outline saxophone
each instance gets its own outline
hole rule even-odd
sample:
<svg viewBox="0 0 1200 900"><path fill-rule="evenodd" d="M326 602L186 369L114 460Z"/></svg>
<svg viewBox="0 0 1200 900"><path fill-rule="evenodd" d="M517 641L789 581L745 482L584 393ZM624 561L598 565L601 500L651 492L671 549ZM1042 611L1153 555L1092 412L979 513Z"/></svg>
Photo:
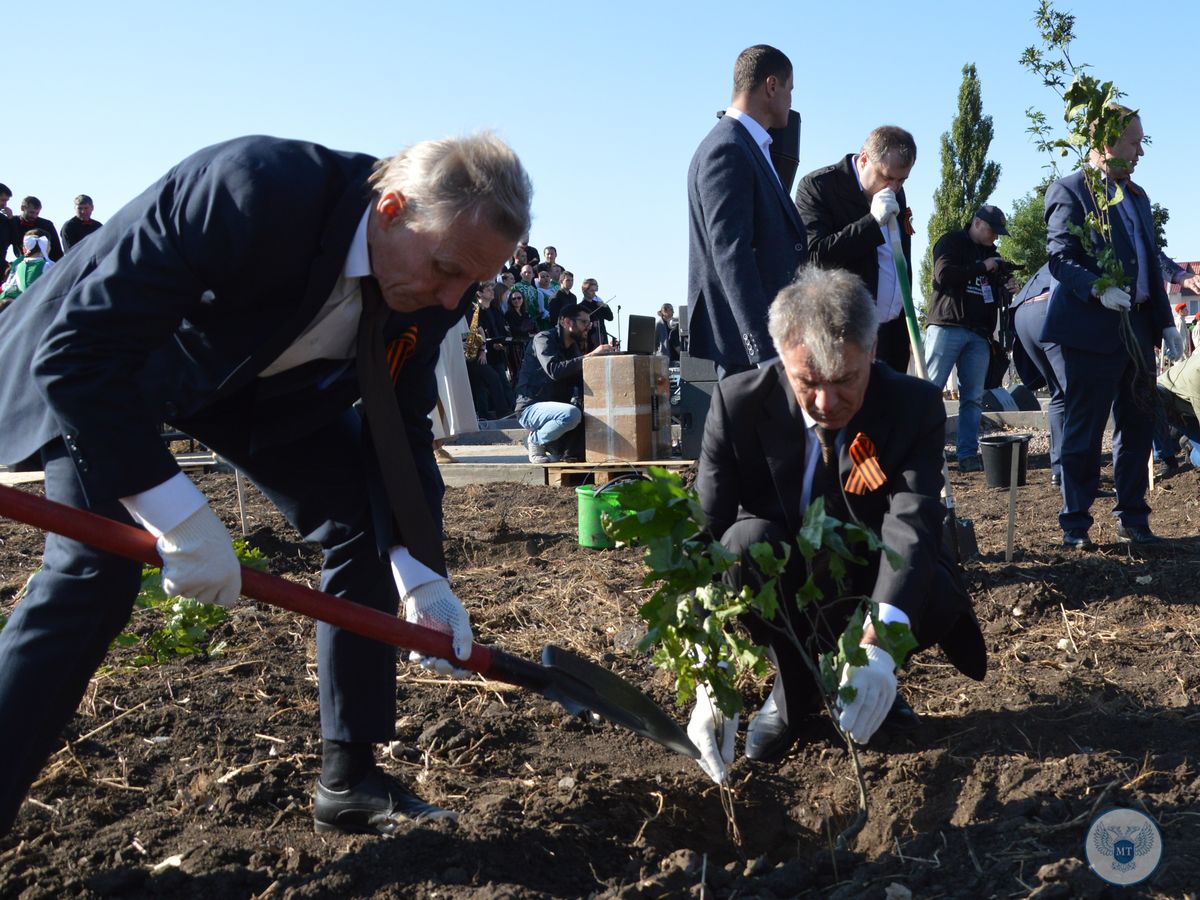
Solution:
<svg viewBox="0 0 1200 900"><path fill-rule="evenodd" d="M479 320L481 308L481 304L476 302L464 346L465 359L469 362L477 360L480 353L484 346L485 340L479 329Z"/></svg>

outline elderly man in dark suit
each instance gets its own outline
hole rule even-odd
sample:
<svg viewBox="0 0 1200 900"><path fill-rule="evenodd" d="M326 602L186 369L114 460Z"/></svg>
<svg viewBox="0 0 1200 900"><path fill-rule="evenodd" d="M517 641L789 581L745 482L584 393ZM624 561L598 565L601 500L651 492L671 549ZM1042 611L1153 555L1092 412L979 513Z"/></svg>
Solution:
<svg viewBox="0 0 1200 900"><path fill-rule="evenodd" d="M912 279L911 250L911 228L903 185L915 164L917 149L911 133L894 126L880 126L869 134L859 153L846 155L840 162L811 172L797 185L795 201L806 230L810 261L823 267L844 268L858 275L875 298L879 321L878 358L902 374L907 371L910 354L909 340L903 309L902 294L892 250L891 235L898 232L910 287Z"/></svg>
<svg viewBox="0 0 1200 900"><path fill-rule="evenodd" d="M6 315L0 346L6 364L0 384L0 462L30 462L44 469L47 497L146 528L157 537L167 592L228 605L237 598L242 582L227 530L163 445L158 426L165 421L201 440L252 479L305 537L323 546L322 589L395 614L401 599L408 620L450 633L457 657L468 658L472 639L468 615L449 585L439 542L442 486L433 457L429 414L437 395L432 372L441 338L469 305L476 282L491 279L529 226L530 184L522 166L507 145L488 134L420 143L387 160L274 138L242 138L202 150L175 166L89 239L89 251L69 256ZM0 831L5 831L114 637L127 622L140 582L140 565L49 535L42 567L0 637ZM442 818L452 814L422 801L375 765L373 745L395 737L395 649L322 624L317 629L323 759L314 804L317 829L392 833L401 819ZM366 423L352 404L362 396Z"/></svg>
<svg viewBox="0 0 1200 900"><path fill-rule="evenodd" d="M945 414L937 388L874 362L877 325L874 301L859 278L843 270L823 270L810 265L771 306L769 330L780 359L768 367L724 381L716 387L704 434L697 487L713 535L743 560L729 575L733 588L762 582L748 550L764 540L778 547L795 541L811 499L824 498L829 516L870 526L904 561L896 570L876 551L862 567L852 565L846 597L865 595L877 603L881 621L908 623L922 648L939 642L952 662L972 678L984 677L987 653L969 600L942 549L941 536L945 510L940 501ZM819 694L796 646L769 624L752 617L746 623L756 641L770 646L779 673L769 700L749 725L745 755L764 762L781 758L795 742L801 717L819 706ZM871 663L848 674L858 696L840 711L841 725L857 742L867 743L898 700L894 661L877 643L873 626L868 626L862 639ZM844 628L856 601L837 598L826 610L825 625L814 629L790 602L807 578L800 552L794 552L781 582L781 614L789 615L802 639L810 637L824 651ZM732 759L734 723L723 722L702 689L688 731L702 753L701 767L719 782ZM832 583L821 583L828 599L836 596ZM913 715L904 704L894 714Z"/></svg>
<svg viewBox="0 0 1200 900"><path fill-rule="evenodd" d="M719 377L750 369L774 356L766 329L767 310L774 295L790 281L805 258L805 231L770 159L768 130L787 126L794 80L792 66L786 55L771 46L757 45L742 51L735 62L733 97L729 108L696 150L688 170L689 240L688 293L690 320L689 354L716 362Z"/></svg>
<svg viewBox="0 0 1200 900"><path fill-rule="evenodd" d="M1059 518L1066 548L1087 549L1093 546L1089 532L1093 522L1090 509L1098 491L1102 437L1110 412L1114 421L1113 459L1119 542L1148 545L1161 541L1149 528L1147 465L1154 431L1154 352L1160 341L1171 360L1182 356L1182 338L1174 323L1159 268L1150 200L1130 178L1142 153L1143 132L1140 118L1128 110L1124 131L1114 146L1090 154L1090 172L1098 171L1111 199L1119 186L1124 197L1108 210L1112 248L1127 278L1125 288L1111 286L1099 291L1095 286L1102 273L1098 258L1105 245L1094 232L1085 244L1075 233L1096 206L1083 169L1053 183L1046 192L1048 268L1056 283L1050 295L1040 340L1060 345L1065 384L1063 432L1061 452L1063 505ZM1127 314L1136 346L1127 346L1121 332L1121 313Z"/></svg>

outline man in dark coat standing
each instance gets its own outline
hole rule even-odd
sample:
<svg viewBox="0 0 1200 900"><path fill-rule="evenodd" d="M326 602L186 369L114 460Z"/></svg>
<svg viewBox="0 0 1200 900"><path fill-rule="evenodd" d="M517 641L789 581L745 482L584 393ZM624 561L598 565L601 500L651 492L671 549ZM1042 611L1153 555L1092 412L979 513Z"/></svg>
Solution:
<svg viewBox="0 0 1200 900"><path fill-rule="evenodd" d="M1098 171L1111 199L1120 188L1123 199L1108 209L1112 248L1123 269L1127 284L1098 291L1095 286L1102 273L1098 258L1105 245L1094 231L1085 244L1074 232L1097 207L1083 169L1053 183L1046 192L1048 268L1055 282L1049 298L1040 341L1061 346L1065 393L1061 458L1063 505L1059 518L1067 548L1090 549L1091 506L1098 492L1103 433L1111 412L1113 420L1113 462L1119 542L1147 545L1161 541L1149 528L1148 463L1154 428L1154 350L1161 342L1169 359L1182 357L1182 337L1175 326L1159 267L1150 200L1130 178L1143 152L1141 118L1123 108L1128 117L1122 136L1102 153L1090 152L1089 172ZM1136 346L1128 347L1121 334L1121 313L1127 315Z"/></svg>
<svg viewBox="0 0 1200 900"><path fill-rule="evenodd" d="M1 329L0 462L33 464L45 470L46 497L146 529L156 536L166 592L229 606L238 596L242 580L227 530L166 448L158 432L163 421L195 437L247 474L305 537L324 548L321 589L395 615L402 600L406 619L448 633L460 660L470 655L472 636L468 615L449 585L439 538L443 486L433 458L429 413L436 399L433 369L442 337L468 307L477 282L492 278L529 225L530 181L515 154L497 138L486 135L420 143L387 160L269 137L242 138L201 150L169 171L32 288ZM0 637L0 833L5 832L115 635L125 626L140 585L141 566L50 534L42 565ZM317 829L393 833L400 821L453 815L420 800L375 764L373 745L395 737L395 649L320 623L317 640L323 757L313 805ZM352 406L362 396L366 422Z"/></svg>
<svg viewBox="0 0 1200 900"><path fill-rule="evenodd" d="M719 378L750 369L774 356L766 326L767 310L776 293L791 281L805 257L805 230L770 159L768 129L787 126L794 80L791 62L782 52L765 44L743 50L735 64L732 104L693 154L688 173L689 238L688 295L690 329L689 354L716 362Z"/></svg>
<svg viewBox="0 0 1200 900"><path fill-rule="evenodd" d="M712 534L741 560L728 577L734 589L763 582L749 551L756 543L793 544L791 559L780 580L781 615L788 615L802 640L810 636L825 651L845 626L860 595L877 602L880 621L908 623L921 648L939 643L953 664L972 678L984 677L987 653L970 601L942 549L941 534L945 510L940 500L945 414L938 388L875 362L876 306L859 278L847 272L808 266L771 306L769 330L779 358L768 367L725 380L716 387L705 429L696 487ZM903 561L894 569L880 552L868 553L866 566L850 565L846 599L837 599L830 579L818 582L830 604L824 608L825 627L813 628L791 603L807 578L802 555L794 545L810 501L823 497L828 516L869 526ZM801 717L820 706L819 694L796 647L779 629L752 615L745 622L755 640L770 647L779 672L774 689L747 731L746 756L766 763L781 758L797 739ZM865 744L889 714L911 719L912 713L896 694L895 661L877 644L873 626L867 626L863 639L870 665L845 673L845 682L856 688L855 700L841 705L840 723L855 741ZM720 783L732 758L735 723L723 722L704 689L700 690L688 733L701 751L701 767Z"/></svg>
<svg viewBox="0 0 1200 900"><path fill-rule="evenodd" d="M858 275L876 301L879 324L877 357L900 373L907 373L910 350L901 292L891 245L893 236L898 234L907 268L909 288L912 282L911 247L911 215L907 207L903 185L915 164L917 148L911 133L894 126L880 126L869 134L859 154L847 154L840 162L807 174L796 188L795 201L806 231L809 261L826 268L844 268Z"/></svg>

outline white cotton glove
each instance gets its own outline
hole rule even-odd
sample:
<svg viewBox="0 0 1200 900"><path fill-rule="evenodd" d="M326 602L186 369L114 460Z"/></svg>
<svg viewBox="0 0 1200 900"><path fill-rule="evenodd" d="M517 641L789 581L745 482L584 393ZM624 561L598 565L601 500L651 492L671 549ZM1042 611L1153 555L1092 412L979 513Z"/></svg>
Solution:
<svg viewBox="0 0 1200 900"><path fill-rule="evenodd" d="M1172 361L1176 361L1182 358L1184 349L1183 339L1179 329L1173 325L1163 329L1163 350L1166 357Z"/></svg>
<svg viewBox="0 0 1200 900"><path fill-rule="evenodd" d="M894 189L884 188L875 194L871 201L870 214L880 226L885 226L888 221L899 215L900 210Z"/></svg>
<svg viewBox="0 0 1200 900"><path fill-rule="evenodd" d="M201 603L214 604L229 608L237 601L241 588L241 570L227 530L207 504L200 507L186 519L159 537L156 543L162 561L162 586L167 595L194 598Z"/></svg>
<svg viewBox="0 0 1200 900"><path fill-rule="evenodd" d="M458 659L465 660L470 657L473 635L468 614L446 579L440 578L417 586L404 597L405 621L451 635L454 652ZM463 677L470 675L469 671L454 667L450 661L434 657L426 657L414 651L410 655L410 660L439 674Z"/></svg>
<svg viewBox="0 0 1200 900"><path fill-rule="evenodd" d="M1100 297L1101 304L1106 308L1117 312L1130 309L1131 305L1131 299L1129 294L1125 291L1116 287L1107 287Z"/></svg>
<svg viewBox="0 0 1200 900"><path fill-rule="evenodd" d="M699 764L706 774L717 784L723 784L734 756L734 745L740 714L736 714L728 720L710 696L705 685L699 684L696 693L696 702L687 729L687 735L701 753Z"/></svg>
<svg viewBox="0 0 1200 900"><path fill-rule="evenodd" d="M872 645L863 645L869 663L862 667L849 667L843 672L840 686L850 685L857 691L854 700L844 706L839 698L837 705L843 709L839 717L839 726L857 743L866 744L881 724L890 710L895 698L897 687L894 659L880 647Z"/></svg>

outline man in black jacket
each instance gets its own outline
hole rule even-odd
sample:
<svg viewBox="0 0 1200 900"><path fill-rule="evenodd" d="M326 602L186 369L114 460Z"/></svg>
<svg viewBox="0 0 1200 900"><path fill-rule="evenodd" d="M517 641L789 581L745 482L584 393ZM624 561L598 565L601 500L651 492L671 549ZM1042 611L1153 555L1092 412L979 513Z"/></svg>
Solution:
<svg viewBox="0 0 1200 900"><path fill-rule="evenodd" d="M894 126L880 126L869 134L859 154L847 154L841 161L807 174L796 188L795 201L805 228L809 261L825 268L844 268L858 275L876 301L879 323L877 357L902 374L908 370L909 342L903 311L902 296L891 247L891 235L897 228L911 286L911 226L903 186L916 161L916 145L911 133Z"/></svg>
<svg viewBox="0 0 1200 900"><path fill-rule="evenodd" d="M556 326L534 335L527 348L518 378L515 409L519 424L528 431L527 444L531 463L543 464L564 456L579 456L582 450L576 439L569 449L560 451L553 446L573 431L576 437L582 434L576 431L581 421L583 357L615 352L615 344L603 343L588 351L588 333L592 324L588 313L575 303L562 306Z"/></svg>
<svg viewBox="0 0 1200 900"><path fill-rule="evenodd" d="M989 340L997 326L997 310L1007 305L1008 298L1019 288L995 248L996 237L1007 233L1005 215L996 206L984 205L975 213L970 226L944 234L934 246L933 298L929 309L925 353L929 381L944 389L952 368L957 367L960 398L956 442L958 464L961 472L977 472L983 469L978 454L978 435L981 416L981 401L990 358Z"/></svg>
<svg viewBox="0 0 1200 900"><path fill-rule="evenodd" d="M717 385L705 426L696 486L711 534L742 561L727 576L731 588L760 587L764 579L749 550L764 540L778 549L790 542L794 553L780 580L781 613L789 618L800 636L824 650L844 628L860 596L875 601L878 621L907 623L922 649L939 643L957 669L979 680L986 672L986 650L972 606L941 546L941 524L945 514L940 498L945 412L936 388L875 362L875 303L858 277L844 271L807 268L774 300L767 325L779 360L763 369L731 377ZM830 603L811 621L792 604L807 576L805 561L794 545L810 501L823 498L828 515L873 529L904 562L894 569L879 551L864 554L866 565L849 567L847 589L836 602L828 576L814 576ZM744 621L753 639L771 647L779 674L771 695L747 728L746 756L765 763L782 758L800 735L803 717L820 706L819 693L799 650L777 625L750 614ZM895 661L878 645L873 624L862 635L870 664L845 672L844 682L858 691L851 700L839 701L841 726L857 742L866 743L889 714L894 723L912 722L912 712L896 695ZM738 723L724 721L702 685L687 733L701 751L701 766L717 783L725 779Z"/></svg>

